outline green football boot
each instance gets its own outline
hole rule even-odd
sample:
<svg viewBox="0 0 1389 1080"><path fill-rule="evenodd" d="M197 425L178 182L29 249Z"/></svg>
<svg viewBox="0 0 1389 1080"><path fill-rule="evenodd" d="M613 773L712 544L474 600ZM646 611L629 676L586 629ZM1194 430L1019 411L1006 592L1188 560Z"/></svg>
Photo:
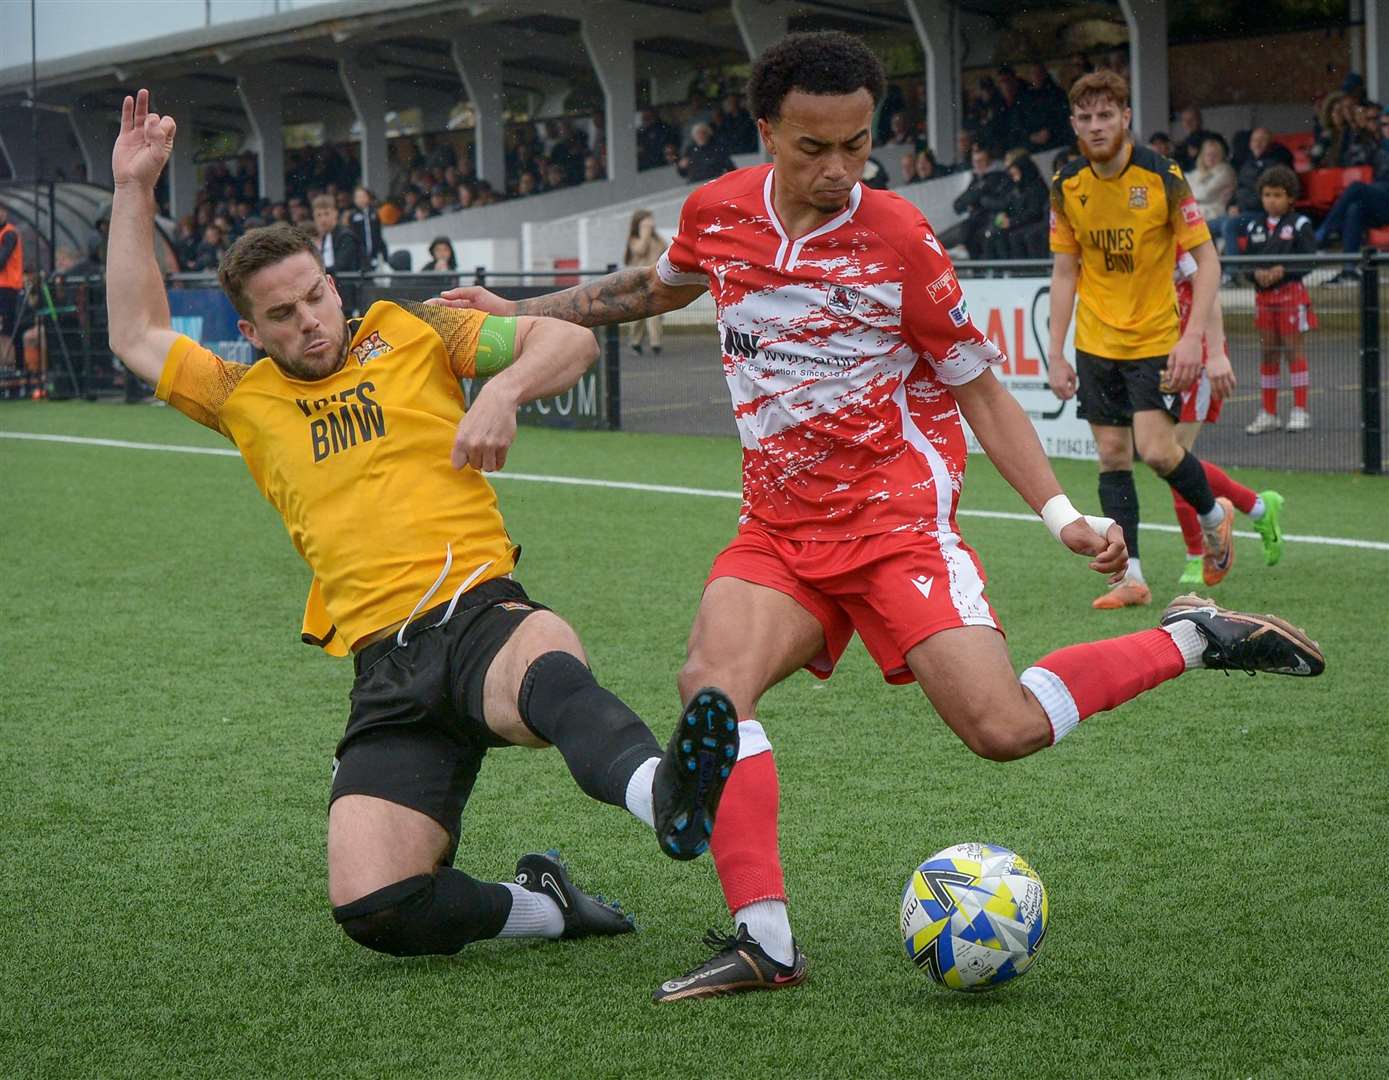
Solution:
<svg viewBox="0 0 1389 1080"><path fill-rule="evenodd" d="M1284 540L1280 522L1281 513L1284 503L1284 497L1273 489L1258 493L1265 506L1265 515L1253 524L1261 539L1265 565L1272 566L1279 562L1283 554Z"/></svg>

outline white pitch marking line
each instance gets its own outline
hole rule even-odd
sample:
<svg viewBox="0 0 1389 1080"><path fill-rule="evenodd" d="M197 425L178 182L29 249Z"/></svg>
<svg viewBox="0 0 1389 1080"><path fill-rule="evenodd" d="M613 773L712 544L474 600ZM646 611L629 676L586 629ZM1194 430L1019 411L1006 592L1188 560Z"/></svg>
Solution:
<svg viewBox="0 0 1389 1080"><path fill-rule="evenodd" d="M488 480L509 480L701 497L741 500L741 492L601 479L506 472L488 473ZM240 457L239 451L229 448L150 443L88 437L5 431L0 430L0 438L116 448L233 457ZM1327 536L1284 533L1285 540L1302 543L1389 552L1389 542ZM1036 515L1017 512L959 509L958 516L1025 522L1042 523ZM1177 526L1152 523L1140 523L1140 530L1173 533L1181 531ZM1256 532L1236 531L1235 535L1251 539L1259 538Z"/></svg>

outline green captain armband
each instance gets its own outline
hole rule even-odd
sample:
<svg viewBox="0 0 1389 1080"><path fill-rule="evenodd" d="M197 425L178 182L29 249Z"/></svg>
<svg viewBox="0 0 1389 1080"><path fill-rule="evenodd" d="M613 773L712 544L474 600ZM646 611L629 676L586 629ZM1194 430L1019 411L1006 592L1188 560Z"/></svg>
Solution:
<svg viewBox="0 0 1389 1080"><path fill-rule="evenodd" d="M480 377L495 375L512 364L515 359L516 318L488 315L481 324L475 359L475 373Z"/></svg>

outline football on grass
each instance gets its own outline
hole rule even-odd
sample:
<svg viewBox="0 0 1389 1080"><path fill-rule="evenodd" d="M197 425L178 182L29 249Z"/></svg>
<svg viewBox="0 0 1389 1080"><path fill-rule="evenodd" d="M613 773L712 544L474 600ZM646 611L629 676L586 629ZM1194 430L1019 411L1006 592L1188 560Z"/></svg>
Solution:
<svg viewBox="0 0 1389 1080"><path fill-rule="evenodd" d="M965 843L946 848L920 864L908 880L902 900L900 926L907 956L938 983L959 991L981 991L998 987L1022 974L1033 964L1047 931L1048 899L1040 877L1025 860L1007 848L981 843Z"/></svg>

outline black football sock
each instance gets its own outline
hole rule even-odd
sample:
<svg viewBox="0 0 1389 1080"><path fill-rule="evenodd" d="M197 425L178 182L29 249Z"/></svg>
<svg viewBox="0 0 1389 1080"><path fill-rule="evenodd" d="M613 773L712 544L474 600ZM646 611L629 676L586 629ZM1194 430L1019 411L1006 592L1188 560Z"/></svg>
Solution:
<svg viewBox="0 0 1389 1080"><path fill-rule="evenodd" d="M1189 452L1185 452L1181 461L1172 471L1162 477L1179 494L1192 506L1203 519L1209 516L1215 505L1215 498L1204 469L1199 460Z"/></svg>
<svg viewBox="0 0 1389 1080"><path fill-rule="evenodd" d="M1137 492L1132 470L1115 470L1099 473L1099 500L1103 514L1113 519L1121 526L1130 559L1139 559L1138 522L1139 518Z"/></svg>

